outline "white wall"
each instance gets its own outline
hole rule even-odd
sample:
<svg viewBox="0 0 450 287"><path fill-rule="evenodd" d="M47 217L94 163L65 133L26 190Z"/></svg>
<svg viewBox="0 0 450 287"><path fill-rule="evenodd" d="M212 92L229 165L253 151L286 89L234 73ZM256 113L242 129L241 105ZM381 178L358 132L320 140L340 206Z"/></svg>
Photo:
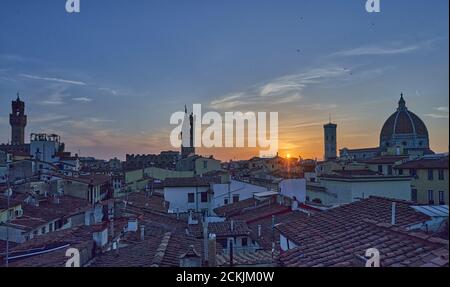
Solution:
<svg viewBox="0 0 450 287"><path fill-rule="evenodd" d="M350 203L356 201L360 198L366 198L370 196L375 196L398 199L405 200L411 200L411 180L389 180L367 181L338 181L325 179L321 179L321 184L326 187L328 192L338 195L336 198L329 197L331 202L322 202L327 205Z"/></svg>
<svg viewBox="0 0 450 287"><path fill-rule="evenodd" d="M286 179L281 182L280 185L281 190L281 194L287 197L292 198L295 196L298 201L304 203L306 200L306 180L304 179Z"/></svg>
<svg viewBox="0 0 450 287"><path fill-rule="evenodd" d="M203 209L209 209L209 203L201 203L201 193L209 191L209 187L164 187L164 199L170 203L169 207L169 211L174 213L178 212L183 213L187 212L190 210L200 211ZM198 194L194 197L196 202L192 203L188 203L188 194L190 193Z"/></svg>
<svg viewBox="0 0 450 287"><path fill-rule="evenodd" d="M214 197L213 204L213 209L224 205L224 199L227 198L229 203L232 203L233 195L239 195L239 200L241 201L246 199L253 198L254 193L265 192L269 190L267 188L247 183L234 180L231 180L230 184L213 184Z"/></svg>

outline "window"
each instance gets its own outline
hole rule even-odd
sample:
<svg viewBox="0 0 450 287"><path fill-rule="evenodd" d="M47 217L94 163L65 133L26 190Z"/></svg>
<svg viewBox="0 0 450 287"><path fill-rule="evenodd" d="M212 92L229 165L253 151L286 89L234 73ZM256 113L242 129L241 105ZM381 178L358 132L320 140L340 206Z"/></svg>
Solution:
<svg viewBox="0 0 450 287"><path fill-rule="evenodd" d="M208 162L207 161L203 161L203 168L206 169L208 168Z"/></svg>
<svg viewBox="0 0 450 287"><path fill-rule="evenodd" d="M228 205L229 203L229 202L228 198L224 198L224 205Z"/></svg>
<svg viewBox="0 0 450 287"><path fill-rule="evenodd" d="M403 169L399 168L401 169L398 169L398 173L399 175L403 175L404 171L403 173Z"/></svg>
<svg viewBox="0 0 450 287"><path fill-rule="evenodd" d="M378 173L382 174L383 172L383 166L382 165L378 165Z"/></svg>
<svg viewBox="0 0 450 287"><path fill-rule="evenodd" d="M392 175L393 174L393 170L391 165L389 165L388 168L388 175Z"/></svg>
<svg viewBox="0 0 450 287"><path fill-rule="evenodd" d="M418 178L417 174L417 170L415 169L410 169L410 175L414 177Z"/></svg>
<svg viewBox="0 0 450 287"><path fill-rule="evenodd" d="M248 239L247 238L243 238L242 237L241 242L242 247L247 247L248 245Z"/></svg>
<svg viewBox="0 0 450 287"><path fill-rule="evenodd" d="M439 204L441 205L445 205L445 198L444 191L439 191Z"/></svg>
<svg viewBox="0 0 450 287"><path fill-rule="evenodd" d="M428 200L430 205L434 205L434 191L432 190L428 190Z"/></svg>
<svg viewBox="0 0 450 287"><path fill-rule="evenodd" d="M193 193L188 193L188 203L194 203L195 201L195 194Z"/></svg>
<svg viewBox="0 0 450 287"><path fill-rule="evenodd" d="M201 202L204 203L208 202L208 193L206 192L202 192L201 195Z"/></svg>
<svg viewBox="0 0 450 287"><path fill-rule="evenodd" d="M428 180L433 180L434 178L434 170L432 169L428 169Z"/></svg>
<svg viewBox="0 0 450 287"><path fill-rule="evenodd" d="M45 234L46 232L46 227L44 226L41 230L41 234Z"/></svg>
<svg viewBox="0 0 450 287"><path fill-rule="evenodd" d="M417 202L417 189L412 189L411 191L412 195L411 193L411 199L413 202Z"/></svg>
<svg viewBox="0 0 450 287"><path fill-rule="evenodd" d="M238 195L233 195L233 203L235 203L239 202L240 198L240 196Z"/></svg>
<svg viewBox="0 0 450 287"><path fill-rule="evenodd" d="M438 177L440 181L443 181L444 179L444 170L442 169L441 168L438 172Z"/></svg>

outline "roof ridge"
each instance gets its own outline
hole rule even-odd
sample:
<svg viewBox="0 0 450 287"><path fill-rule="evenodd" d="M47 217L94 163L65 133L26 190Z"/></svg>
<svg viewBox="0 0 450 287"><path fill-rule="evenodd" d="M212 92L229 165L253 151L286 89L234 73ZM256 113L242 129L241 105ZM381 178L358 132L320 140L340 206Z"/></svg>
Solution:
<svg viewBox="0 0 450 287"><path fill-rule="evenodd" d="M156 251L156 252L152 261L151 267L159 267L165 255L165 253L171 237L172 236L172 232L169 232L165 233L161 241L159 246Z"/></svg>
<svg viewBox="0 0 450 287"><path fill-rule="evenodd" d="M362 220L366 223L375 225L378 228L388 230L392 232L398 233L402 235L408 236L420 241L424 241L429 243L441 245L449 245L449 241L441 238L433 237L433 235L429 235L415 231L411 231L405 228L397 226L394 226L390 224L386 223L378 223L375 221L367 219Z"/></svg>

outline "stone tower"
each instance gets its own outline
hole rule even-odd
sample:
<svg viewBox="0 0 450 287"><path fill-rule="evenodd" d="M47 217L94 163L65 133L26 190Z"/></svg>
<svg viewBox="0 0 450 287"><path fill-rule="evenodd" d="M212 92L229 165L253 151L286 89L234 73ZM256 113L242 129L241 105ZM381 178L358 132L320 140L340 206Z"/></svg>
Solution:
<svg viewBox="0 0 450 287"><path fill-rule="evenodd" d="M182 144L181 151L181 158L183 159L195 154L194 139L194 117L192 113L189 115L187 111L187 107L185 107L185 117L183 125L183 129L184 133L180 134L183 140L187 133L189 137L189 145L183 146ZM186 132L189 131L188 133Z"/></svg>
<svg viewBox="0 0 450 287"><path fill-rule="evenodd" d="M23 145L25 141L25 129L27 122L27 117L25 114L25 103L20 100L19 94L17 94L17 99L14 101L12 101L12 113L10 114L11 136L11 145Z"/></svg>
<svg viewBox="0 0 450 287"><path fill-rule="evenodd" d="M324 137L325 149L324 160L332 160L337 158L337 125L332 123L330 122L331 123L324 125Z"/></svg>

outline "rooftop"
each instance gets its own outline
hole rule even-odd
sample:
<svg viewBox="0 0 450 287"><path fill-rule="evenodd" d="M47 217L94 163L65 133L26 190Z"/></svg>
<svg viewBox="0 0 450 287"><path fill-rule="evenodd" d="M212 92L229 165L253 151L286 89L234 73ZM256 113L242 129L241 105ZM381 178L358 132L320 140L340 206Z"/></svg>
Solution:
<svg viewBox="0 0 450 287"><path fill-rule="evenodd" d="M208 181L200 177L192 177L188 178L168 178L164 180L164 187L203 187L207 186L209 187L210 185Z"/></svg>
<svg viewBox="0 0 450 287"><path fill-rule="evenodd" d="M278 225L276 227L283 235L298 245L309 244L307 243L323 240L331 236L356 228L361 224L363 220L371 220L380 223L391 224L392 202L396 202L396 227L402 227L407 228L413 225L420 224L430 220L430 217L418 212L412 208L413 203L409 202L378 197L371 197L362 200L323 211L315 213L308 217L298 219L291 222Z"/></svg>
<svg viewBox="0 0 450 287"><path fill-rule="evenodd" d="M436 158L424 158L422 159L409 161L397 166L396 167L396 168L409 169L430 169L434 168L441 169L448 169L449 167L449 158L447 155L446 157Z"/></svg>
<svg viewBox="0 0 450 287"><path fill-rule="evenodd" d="M333 234L327 238L319 239L302 244L298 247L288 251L280 256L280 262L282 266L297 267L365 267L365 251L370 248L375 248L380 251L381 267L437 267L448 266L449 256L448 241L442 239L426 237L419 233L412 233L384 224L378 224L363 219L358 225L338 233Z"/></svg>

